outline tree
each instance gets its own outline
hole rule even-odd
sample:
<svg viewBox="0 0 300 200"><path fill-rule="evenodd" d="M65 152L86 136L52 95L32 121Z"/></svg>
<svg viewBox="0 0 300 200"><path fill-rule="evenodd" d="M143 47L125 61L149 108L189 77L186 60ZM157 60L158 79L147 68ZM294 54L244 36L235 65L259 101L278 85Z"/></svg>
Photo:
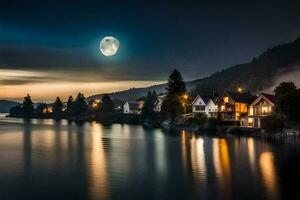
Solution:
<svg viewBox="0 0 300 200"><path fill-rule="evenodd" d="M73 113L72 112L73 107L74 103L74 100L72 96L69 96L67 103L67 107L66 112L69 114Z"/></svg>
<svg viewBox="0 0 300 200"><path fill-rule="evenodd" d="M61 114L63 110L63 104L59 97L58 96L53 104L53 108L52 106L53 110L53 113L57 115Z"/></svg>
<svg viewBox="0 0 300 200"><path fill-rule="evenodd" d="M186 93L186 87L181 75L179 71L175 69L171 74L169 77L168 81L168 85L166 89L167 90L167 94L165 99L163 102L162 107L162 111L166 116L171 118L173 120L179 115L186 112L187 102L188 99Z"/></svg>
<svg viewBox="0 0 300 200"><path fill-rule="evenodd" d="M23 104L23 108L24 116L26 117L30 117L33 113L34 107L33 109L33 104L31 98L31 97L28 93L26 97L24 97Z"/></svg>
<svg viewBox="0 0 300 200"><path fill-rule="evenodd" d="M279 98L287 94L292 91L295 91L297 89L294 83L292 82L281 82L283 83L279 83L281 84L275 88L274 92L276 96L277 97Z"/></svg>
<svg viewBox="0 0 300 200"><path fill-rule="evenodd" d="M114 106L113 102L110 97L106 94L104 94L102 98L102 102L100 108L100 112L106 113L110 113L114 112Z"/></svg>
<svg viewBox="0 0 300 200"><path fill-rule="evenodd" d="M157 98L156 92L154 90L152 93L149 91L146 98L142 111L143 116L146 117L151 116L154 112L153 110L155 102L156 102Z"/></svg>
<svg viewBox="0 0 300 200"><path fill-rule="evenodd" d="M88 107L87 103L86 103L84 95L82 93L78 93L78 94L74 102L73 113L73 114L78 115L85 113L87 111Z"/></svg>
<svg viewBox="0 0 300 200"><path fill-rule="evenodd" d="M300 117L300 89L297 89L294 83L292 82L283 82L277 87L274 90L276 98L276 112L293 122L299 123Z"/></svg>
<svg viewBox="0 0 300 200"><path fill-rule="evenodd" d="M169 77L168 82L168 87L166 88L168 96L169 95L178 95L176 96L184 95L186 93L186 89L185 82L184 82L180 72L179 71L175 69L171 74Z"/></svg>

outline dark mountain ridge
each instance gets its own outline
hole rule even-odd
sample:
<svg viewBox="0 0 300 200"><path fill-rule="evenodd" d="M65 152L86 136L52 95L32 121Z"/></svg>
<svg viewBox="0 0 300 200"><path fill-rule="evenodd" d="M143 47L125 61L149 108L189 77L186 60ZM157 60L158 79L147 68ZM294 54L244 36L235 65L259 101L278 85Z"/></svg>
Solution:
<svg viewBox="0 0 300 200"><path fill-rule="evenodd" d="M19 104L18 102L7 100L0 100L0 113L8 113L10 108L15 106Z"/></svg>

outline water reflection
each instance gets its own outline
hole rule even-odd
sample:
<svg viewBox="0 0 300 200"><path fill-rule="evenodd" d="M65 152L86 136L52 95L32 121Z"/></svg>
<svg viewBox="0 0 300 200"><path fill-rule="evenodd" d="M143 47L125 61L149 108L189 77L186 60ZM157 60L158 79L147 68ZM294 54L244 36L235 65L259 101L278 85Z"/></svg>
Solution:
<svg viewBox="0 0 300 200"><path fill-rule="evenodd" d="M91 143L90 164L90 171L89 169L90 174L89 183L90 181L91 198L94 199L106 199L109 197L107 173L107 162L105 153L104 149L103 138L103 131L101 125L94 122L91 125Z"/></svg>
<svg viewBox="0 0 300 200"><path fill-rule="evenodd" d="M265 185L267 191L268 197L268 199L279 199L277 185L277 180L275 166L274 161L274 157L272 152L262 152L259 158L259 163L261 170L263 181Z"/></svg>
<svg viewBox="0 0 300 200"><path fill-rule="evenodd" d="M166 139L163 133L162 132L158 132L157 134L156 132L154 136L155 140L155 148L154 146L155 162L156 166L155 167L157 173L159 177L164 179L166 177L167 173L167 164L166 160L167 160L166 152L165 139Z"/></svg>
<svg viewBox="0 0 300 200"><path fill-rule="evenodd" d="M219 188L222 194L223 199L224 198L229 198L231 195L230 189L231 179L230 157L229 154L227 141L224 139L213 139L213 158L217 181L219 185Z"/></svg>
<svg viewBox="0 0 300 200"><path fill-rule="evenodd" d="M254 139L252 138L247 138L247 142L248 152L250 167L253 174L255 173L255 167L256 163L255 156L255 150Z"/></svg>
<svg viewBox="0 0 300 200"><path fill-rule="evenodd" d="M204 139L200 137L199 138L195 138L195 136L193 136L190 142L191 146L191 151L190 149L191 157L191 161L192 171L195 183L197 189L201 189L204 190L206 186L207 178L207 173L205 157L204 146Z"/></svg>
<svg viewBox="0 0 300 200"><path fill-rule="evenodd" d="M286 170L282 174L282 166L290 166L286 163L282 164L284 155L289 154L289 146L253 138L239 137L228 137L222 138L206 136L200 136L184 131L177 135L175 133L167 134L158 129L146 130L140 126L122 125L118 124L109 126L104 126L97 123L83 123L78 126L74 123L67 123L67 121L37 120L14 123L13 119L0 120L0 172L0 197L12 197L10 199L76 199L187 199L226 199L230 198L245 199L275 199L281 194L285 194L282 180L293 180L294 176ZM280 153L283 146L286 153ZM294 193L299 191L295 188Z"/></svg>

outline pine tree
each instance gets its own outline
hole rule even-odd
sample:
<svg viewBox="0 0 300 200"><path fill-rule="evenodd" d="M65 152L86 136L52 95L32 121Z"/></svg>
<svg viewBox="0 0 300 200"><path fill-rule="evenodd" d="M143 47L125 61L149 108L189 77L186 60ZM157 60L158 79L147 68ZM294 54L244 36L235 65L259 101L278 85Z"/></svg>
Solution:
<svg viewBox="0 0 300 200"><path fill-rule="evenodd" d="M58 96L53 104L53 113L56 114L61 114L63 110L63 104L59 97Z"/></svg>
<svg viewBox="0 0 300 200"><path fill-rule="evenodd" d="M164 99L162 107L162 111L165 115L165 116L169 117L173 120L178 116L181 114L186 112L187 102L186 87L181 75L179 71L175 69L171 74L169 77L168 82L168 87L166 88L167 92L166 98Z"/></svg>
<svg viewBox="0 0 300 200"><path fill-rule="evenodd" d="M73 113L77 115L79 115L85 113L87 111L88 107L87 103L86 103L84 95L82 93L78 93L78 94L75 101L74 102L74 107L73 111L74 111Z"/></svg>
<svg viewBox="0 0 300 200"><path fill-rule="evenodd" d="M153 110L155 102L156 102L157 98L156 92L154 90L151 94L150 90L147 94L147 95L144 106L143 105L142 113L144 117L148 117L152 115L154 112Z"/></svg>
<svg viewBox="0 0 300 200"><path fill-rule="evenodd" d="M102 98L102 102L100 108L100 112L106 113L110 113L114 112L114 106L113 102L110 97L106 94L104 94Z"/></svg>
<svg viewBox="0 0 300 200"><path fill-rule="evenodd" d="M66 110L68 114L71 114L73 112L74 100L72 96L69 96L67 103L67 110Z"/></svg>
<svg viewBox="0 0 300 200"><path fill-rule="evenodd" d="M28 93L26 97L24 97L23 104L23 108L24 116L26 117L30 117L33 113L34 107L33 109L33 104L31 98L31 97Z"/></svg>
<svg viewBox="0 0 300 200"><path fill-rule="evenodd" d="M173 71L169 77L168 82L168 87L166 88L167 92L167 95L178 95L176 96L184 95L186 93L186 89L185 82L184 82L180 72L179 71L175 69Z"/></svg>

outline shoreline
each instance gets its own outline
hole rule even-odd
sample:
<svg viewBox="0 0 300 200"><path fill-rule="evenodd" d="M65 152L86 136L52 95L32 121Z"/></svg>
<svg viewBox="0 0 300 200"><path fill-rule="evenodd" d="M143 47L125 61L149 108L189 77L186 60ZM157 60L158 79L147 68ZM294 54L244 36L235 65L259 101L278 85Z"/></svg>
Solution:
<svg viewBox="0 0 300 200"><path fill-rule="evenodd" d="M293 129L288 129L288 128L272 132L267 132L263 129L247 128L235 126L236 127L228 126L213 125L216 126L212 128L208 128L203 125L188 124L188 125L179 124L171 123L167 120L160 123L155 122L148 119L142 119L140 115L115 113L115 114L104 115L100 116L93 115L89 116L61 116L57 117L49 116L43 116L25 117L17 116L5 115L5 117L19 118L26 119L41 119L66 120L73 121L79 123L90 122L94 121L98 123L107 124L122 124L139 125L146 129L152 129L159 128L167 132L177 132L186 131L193 132L198 135L202 135L204 134L208 135L225 136L233 135L238 136L246 136L258 138L273 139L300 138L300 131Z"/></svg>

